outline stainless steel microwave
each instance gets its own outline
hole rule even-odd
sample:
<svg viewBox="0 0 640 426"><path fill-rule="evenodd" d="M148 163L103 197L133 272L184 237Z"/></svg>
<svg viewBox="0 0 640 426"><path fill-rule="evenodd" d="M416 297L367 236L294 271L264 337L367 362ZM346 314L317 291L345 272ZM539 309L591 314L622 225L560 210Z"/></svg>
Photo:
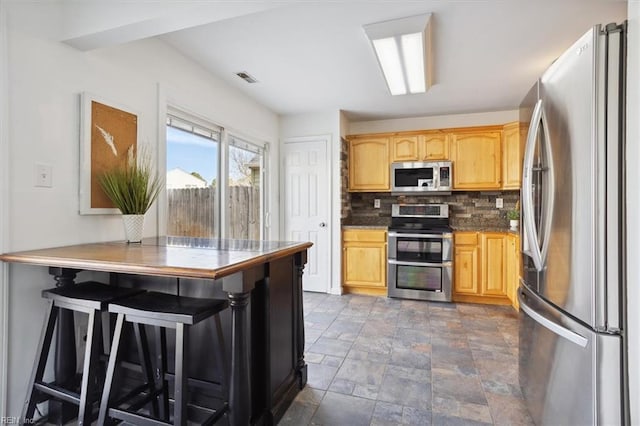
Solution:
<svg viewBox="0 0 640 426"><path fill-rule="evenodd" d="M442 162L402 162L392 163L391 167L392 193L411 192L421 192L425 193L434 192L451 192L452 184L452 164L448 161Z"/></svg>

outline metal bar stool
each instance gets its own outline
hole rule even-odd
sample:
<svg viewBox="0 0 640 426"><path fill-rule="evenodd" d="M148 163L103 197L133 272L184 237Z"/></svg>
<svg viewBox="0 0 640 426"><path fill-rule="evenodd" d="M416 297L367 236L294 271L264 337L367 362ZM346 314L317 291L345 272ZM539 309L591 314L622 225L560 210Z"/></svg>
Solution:
<svg viewBox="0 0 640 426"><path fill-rule="evenodd" d="M227 300L188 297L156 292L148 292L110 304L108 308L109 312L118 313L109 360L98 420L99 425L105 424L108 418L121 420L127 423L139 425L187 425L188 408L208 417L203 420L197 420L198 424L211 425L220 419L228 410L228 400L225 352L220 321L218 314L229 306ZM151 395L134 404L127 404L135 390L116 400L112 385L120 348L121 334L124 322L156 326L156 344L157 352L156 378L161 382L156 389L162 394L162 400L159 417L149 415L145 412L141 412ZM219 383L189 377L185 362L189 359L189 334L191 326L213 316L216 322L217 340L217 365L221 378ZM202 388L215 392L222 402L221 406L217 409L197 405L189 401L189 386ZM166 371L166 329L175 329L175 371L172 375ZM173 399L173 423L170 420L168 379L174 380Z"/></svg>
<svg viewBox="0 0 640 426"><path fill-rule="evenodd" d="M28 392L20 422L32 423L36 405L52 399L78 405L78 425L90 424L93 417L93 403L99 400L101 389L97 377L99 370L98 366L102 352L100 345L102 340L101 313L107 309L109 303L144 292L144 290L116 287L93 281L80 283L44 290L41 296L50 300L41 335L37 355L28 386ZM61 309L65 309L88 314L88 325L82 375L79 390L75 379L68 383L44 382L43 377L49 355L54 329Z"/></svg>

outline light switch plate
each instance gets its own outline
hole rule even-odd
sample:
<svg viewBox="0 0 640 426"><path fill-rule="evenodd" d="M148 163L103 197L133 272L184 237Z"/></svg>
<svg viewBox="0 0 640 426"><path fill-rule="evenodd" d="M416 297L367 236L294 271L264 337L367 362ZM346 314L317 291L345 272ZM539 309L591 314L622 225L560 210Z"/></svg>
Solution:
<svg viewBox="0 0 640 426"><path fill-rule="evenodd" d="M36 172L35 181L35 187L52 187L52 167L51 165L36 163L35 166L35 174Z"/></svg>
<svg viewBox="0 0 640 426"><path fill-rule="evenodd" d="M504 204L503 206L503 198L496 198L496 208L503 208Z"/></svg>

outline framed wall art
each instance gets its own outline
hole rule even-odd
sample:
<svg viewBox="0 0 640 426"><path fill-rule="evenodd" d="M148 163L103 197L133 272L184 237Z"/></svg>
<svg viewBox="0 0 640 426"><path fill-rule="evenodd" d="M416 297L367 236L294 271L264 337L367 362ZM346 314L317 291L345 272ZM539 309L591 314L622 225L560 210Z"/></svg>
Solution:
<svg viewBox="0 0 640 426"><path fill-rule="evenodd" d="M99 182L99 176L110 169L126 162L129 150L136 152L140 129L139 122L139 114L124 106L89 93L85 92L81 94L80 139L80 186L79 190L80 208L80 214L116 214L120 212L104 193Z"/></svg>

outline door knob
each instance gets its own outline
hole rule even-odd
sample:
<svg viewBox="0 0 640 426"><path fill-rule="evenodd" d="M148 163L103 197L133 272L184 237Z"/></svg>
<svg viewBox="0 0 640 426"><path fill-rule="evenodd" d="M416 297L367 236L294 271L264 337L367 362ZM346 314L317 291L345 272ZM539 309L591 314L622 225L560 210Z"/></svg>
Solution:
<svg viewBox="0 0 640 426"><path fill-rule="evenodd" d="M318 225L322 228L323 228L327 226L328 225L324 222L322 222Z"/></svg>

